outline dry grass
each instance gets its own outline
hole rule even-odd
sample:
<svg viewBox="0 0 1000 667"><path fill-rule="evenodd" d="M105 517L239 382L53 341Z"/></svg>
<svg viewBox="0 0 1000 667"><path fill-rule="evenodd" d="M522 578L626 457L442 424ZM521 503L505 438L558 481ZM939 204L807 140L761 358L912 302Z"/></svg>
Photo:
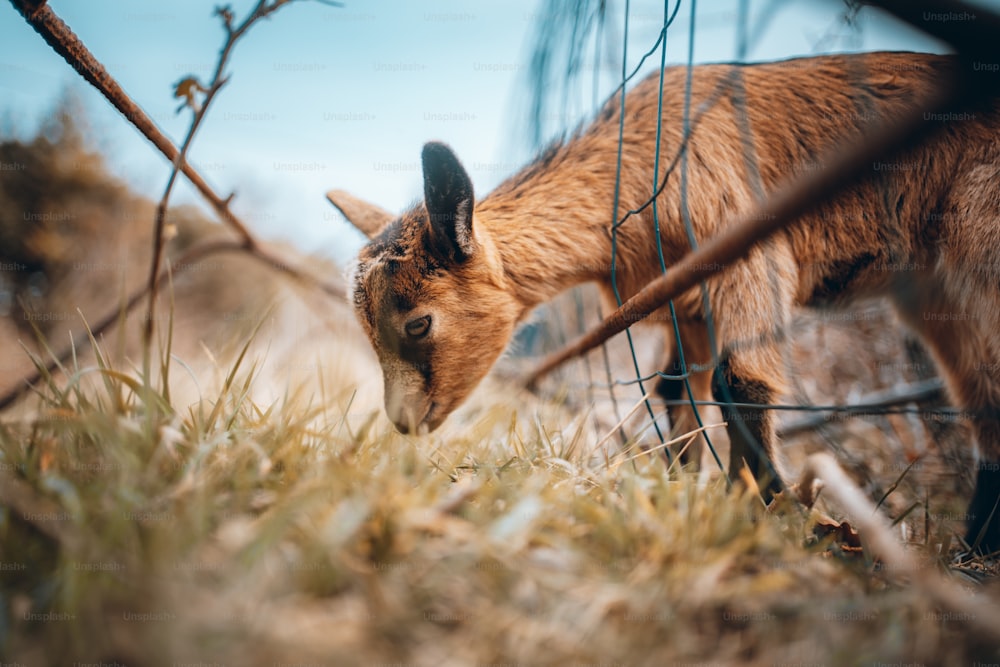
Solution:
<svg viewBox="0 0 1000 667"><path fill-rule="evenodd" d="M586 416L490 384L439 433L417 440L392 433L374 401L352 396L350 373L303 380L269 403L254 402L255 373L268 365L266 353L250 351L230 364L199 400L181 405L170 398L170 379L184 368L174 361L155 380L100 362L66 370L71 381L42 388L37 412L2 424L0 459L5 485L0 541L6 622L0 626L6 655L25 666L115 660L122 664L304 664L346 665L607 664L847 664L884 663L964 664L997 656L963 619L941 611L907 585L894 585L865 558L811 538L811 518L792 505L768 513L751 494L727 493L720 481L701 486L687 473L666 474L662 458L590 454L596 438ZM915 554L928 568L940 562L919 548ZM996 585L981 591L1000 598Z"/></svg>
<svg viewBox="0 0 1000 667"><path fill-rule="evenodd" d="M31 399L0 416L0 661L24 666L97 663L127 665L424 665L963 664L999 662L1000 655L968 618L936 607L923 592L868 556L813 537L814 516L791 504L766 512L752 494L728 493L719 478L702 484L691 472L668 471L662 458L621 451L615 437L598 446L641 393L635 386L616 389L617 411L599 384L607 379L599 353L588 373L576 365L565 374L565 400L530 396L495 376L433 436L412 439L396 434L381 413L378 365L345 306L279 283L257 266L229 257L178 278L166 299L152 377L139 375L136 319L84 349ZM36 265L3 290L30 293L31 272L43 271L51 283L37 310L68 315L49 330L52 348L83 327L76 308L92 319L119 301L122 284L145 271L143 262L129 262L120 276L103 269L147 246L151 205L108 180L101 161L78 145L37 142L20 160L69 179L30 202L19 189L4 190L9 209L79 212L73 229L53 229L4 260ZM969 488L956 453L967 450L963 430L892 418L838 421L785 444L793 470L813 451L831 450L890 518L920 566L946 573L980 599L1000 600L1000 588L985 566L948 569ZM883 318L850 326L797 327L788 359L797 382L786 401L843 402L923 370L905 359L894 325ZM541 324L542 343L557 344L595 316L593 300L566 300ZM28 331L17 309L0 321L0 365L9 383L30 363L15 341ZM655 334L636 332L644 373L661 361ZM610 353L611 378L630 378L631 353L618 339ZM214 230L199 219L177 222L183 245ZM653 443L646 413L639 409L626 431ZM21 219L8 215L0 225L10 238L24 238ZM104 207L76 200L95 187L106 194ZM506 359L501 376L525 361ZM47 359L44 343L28 348Z"/></svg>

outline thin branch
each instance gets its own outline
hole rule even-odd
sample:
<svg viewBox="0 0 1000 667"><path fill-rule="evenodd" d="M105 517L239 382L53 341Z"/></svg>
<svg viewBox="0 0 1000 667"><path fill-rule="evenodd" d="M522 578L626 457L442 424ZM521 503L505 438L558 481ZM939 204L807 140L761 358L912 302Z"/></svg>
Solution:
<svg viewBox="0 0 1000 667"><path fill-rule="evenodd" d="M36 0L10 0L12 4L52 48L65 59L67 63L95 88L172 163L176 161L179 151L150 118L128 95L65 23L45 4ZM216 211L220 218L243 238L249 248L255 245L247 227L228 209L229 200L218 196L192 166L184 161L179 169Z"/></svg>
<svg viewBox="0 0 1000 667"><path fill-rule="evenodd" d="M872 503L851 480L829 454L819 453L808 457L798 489L800 500L809 507L815 499L816 485L820 483L824 497L831 497L856 525L866 547L886 565L885 569L895 579L908 581L912 587L925 591L939 606L959 614L992 642L1000 641L1000 610L986 599L971 596L932 568L921 568L918 564L896 539L886 518L878 512Z"/></svg>
<svg viewBox="0 0 1000 667"><path fill-rule="evenodd" d="M152 293L165 274L159 268L162 258L162 230L166 212L166 202L178 172L183 174L210 204L224 223L236 231L241 240L209 243L191 250L176 261L175 273L181 273L184 265L208 253L214 245L215 252L240 251L295 280L319 289L326 294L342 302L345 298L341 290L280 260L264 250L245 225L229 208L232 196L221 198L185 159L185 154L204 115L204 109L226 81L224 70L233 44L257 19L266 17L291 0L275 0L270 5L261 0L247 19L237 28L232 28L232 13L226 8L218 9L228 36L220 57L212 84L207 90L201 113L197 113L181 151L168 139L145 112L136 104L75 34L42 0L10 0L12 5L54 50L76 71L95 88L172 163L173 167L167 189L156 213L156 229L154 233L154 264L148 284L131 295L124 308L129 311L145 296ZM41 378L37 371L0 398L0 411L20 398L28 388ZM96 335L107 329L120 315L120 309L116 309L100 320L93 330ZM71 356L74 345L84 342L82 338L57 356L49 365L50 371Z"/></svg>
<svg viewBox="0 0 1000 667"><path fill-rule="evenodd" d="M841 411L849 412L851 417L869 414L879 414L892 413L888 408L895 406L933 399L941 396L944 390L944 383L938 378L931 379L907 384L864 395L856 403L849 406L838 407L837 411L811 415L797 420L791 421L779 428L779 435L785 437L821 427L837 417Z"/></svg>
<svg viewBox="0 0 1000 667"><path fill-rule="evenodd" d="M216 96L229 80L226 71L232 51L237 43L256 22L271 15L280 8L289 4L293 0L275 0L270 5L264 0L259 0L253 10L238 27L233 28L233 12L228 6L217 8L215 14L221 18L226 34L226 39L220 53L212 79L200 104L195 101L192 93L187 102L194 112L189 128L180 148L172 162L172 168L162 197L156 208L153 241L153 252L148 281L148 296L147 317L143 330L144 360L144 369L148 371L149 351L154 329L154 314L158 280L165 241L163 232L169 199L182 166L186 163L186 157L193 140ZM244 242L249 250L256 249L258 244L244 227ZM225 200L227 207L232 196Z"/></svg>
<svg viewBox="0 0 1000 667"><path fill-rule="evenodd" d="M178 164L180 151L152 120L131 98L67 25L41 0L10 0L12 5L54 50L76 71L97 90L173 164ZM343 301L343 295L324 282L292 267L280 264L261 251L259 242L252 236L247 227L230 209L231 196L223 198L214 192L197 170L183 159L179 164L179 170L215 210L220 219L241 237L244 249L251 253L261 253L260 259L277 267L284 273L300 281L318 286L324 292ZM289 0L278 0L268 7L268 14Z"/></svg>
<svg viewBox="0 0 1000 667"><path fill-rule="evenodd" d="M525 382L533 388L543 377L569 360L578 357L630 327L681 294L720 272L758 245L856 181L864 166L925 138L931 131L923 120L924 114L947 110L953 103L968 108L994 96L998 87L996 77L979 76L976 81L970 81L971 62L995 56L995 35L1000 33L1000 17L961 1L935 2L928 0L872 0L871 4L878 5L905 21L955 46L966 67L957 74L962 85L947 87L918 104L908 115L892 123L881 123L876 129L865 134L853 147L829 156L824 168L797 180L773 195L755 211L734 221L726 230L692 252L626 302L596 327L574 342L547 357ZM950 22L927 20L926 15L941 11L975 14L978 21L954 25Z"/></svg>

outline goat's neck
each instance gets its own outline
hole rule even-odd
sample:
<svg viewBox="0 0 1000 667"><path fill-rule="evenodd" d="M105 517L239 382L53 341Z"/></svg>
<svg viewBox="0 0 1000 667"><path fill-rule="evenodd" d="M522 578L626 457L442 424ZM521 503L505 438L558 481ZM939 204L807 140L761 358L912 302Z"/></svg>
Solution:
<svg viewBox="0 0 1000 667"><path fill-rule="evenodd" d="M609 282L611 274L613 175L594 178L589 189L582 187L578 179L567 180L558 173L545 173L514 188L503 188L481 201L476 210L476 221L492 239L510 287L527 310L549 300L566 289L590 281Z"/></svg>

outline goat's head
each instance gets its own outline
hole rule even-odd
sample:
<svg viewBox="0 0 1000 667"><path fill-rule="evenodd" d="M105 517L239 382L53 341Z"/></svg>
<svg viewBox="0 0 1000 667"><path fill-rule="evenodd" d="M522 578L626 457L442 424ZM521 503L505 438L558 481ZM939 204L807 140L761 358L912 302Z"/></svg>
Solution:
<svg viewBox="0 0 1000 667"><path fill-rule="evenodd" d="M473 220L474 196L470 178L450 148L440 143L427 143L422 150L425 201L395 219L385 211L340 191L329 192L328 199L356 226L372 240L360 252L351 284L355 312L378 356L383 372L386 413L400 432L433 431L469 395L497 359L508 342L524 309L506 286L505 272L491 237Z"/></svg>

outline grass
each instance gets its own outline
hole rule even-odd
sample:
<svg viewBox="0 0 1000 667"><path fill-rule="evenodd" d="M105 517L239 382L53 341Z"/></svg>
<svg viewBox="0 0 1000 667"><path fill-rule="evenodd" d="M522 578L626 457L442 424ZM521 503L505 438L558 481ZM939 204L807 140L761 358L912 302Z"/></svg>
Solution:
<svg viewBox="0 0 1000 667"><path fill-rule="evenodd" d="M660 457L590 453L598 438L561 407L504 392L502 402L481 398L439 432L417 440L395 434L376 410L354 406L350 384L325 377L335 396L306 385L291 387L280 399L258 406L252 397L260 360L247 343L223 374L216 389L190 404L179 404L169 388L184 367L163 354L155 377L112 365L94 341L94 364L79 361L39 389L36 411L0 423L0 598L3 602L0 643L5 658L24 665L111 662L127 665L429 665L947 664L996 661L998 653L961 618L938 609L918 591L893 582L865 556L813 538L814 517L790 505L768 512L751 493L727 492L720 480L700 485L692 473L667 472ZM941 567L932 553L918 553L926 567ZM997 599L996 585L979 591Z"/></svg>

